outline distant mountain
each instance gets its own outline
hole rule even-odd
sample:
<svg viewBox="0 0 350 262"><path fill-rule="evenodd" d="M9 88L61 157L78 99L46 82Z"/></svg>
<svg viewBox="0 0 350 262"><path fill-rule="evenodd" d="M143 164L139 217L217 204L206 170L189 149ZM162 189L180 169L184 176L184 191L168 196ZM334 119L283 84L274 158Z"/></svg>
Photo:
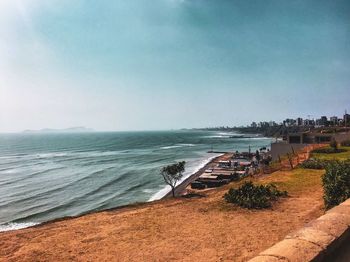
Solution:
<svg viewBox="0 0 350 262"><path fill-rule="evenodd" d="M39 130L24 130L23 133L74 133L89 132L93 132L94 130L90 128L82 127L70 127L72 128L60 129L51 129L47 128Z"/></svg>

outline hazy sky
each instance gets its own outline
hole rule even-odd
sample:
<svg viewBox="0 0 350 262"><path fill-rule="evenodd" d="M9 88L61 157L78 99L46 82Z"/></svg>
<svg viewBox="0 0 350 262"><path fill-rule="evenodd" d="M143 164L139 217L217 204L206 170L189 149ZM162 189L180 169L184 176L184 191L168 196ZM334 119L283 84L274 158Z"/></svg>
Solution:
<svg viewBox="0 0 350 262"><path fill-rule="evenodd" d="M255 1L247 0L121 0L117 1L98 0L0 0L0 132L20 131L24 129L57 128L84 126L100 130L139 130L247 124L254 120L280 120L286 117L330 115L341 115L345 109L350 110L350 1L296 0Z"/></svg>

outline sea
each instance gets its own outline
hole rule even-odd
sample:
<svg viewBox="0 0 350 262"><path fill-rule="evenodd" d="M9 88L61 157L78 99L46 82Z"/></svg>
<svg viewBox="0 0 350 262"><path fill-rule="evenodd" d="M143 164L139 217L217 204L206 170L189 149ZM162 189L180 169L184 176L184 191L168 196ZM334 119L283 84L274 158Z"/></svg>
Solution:
<svg viewBox="0 0 350 262"><path fill-rule="evenodd" d="M199 169L220 153L207 153L211 150L218 152L231 151L248 151L249 147L253 150L270 146L271 139L257 135L251 135L243 137L239 134L230 132L185 130L177 131L117 132L57 133L36 133L0 134L0 231L14 230L31 226L55 219L70 216L76 216L91 212L109 209L133 203L151 201L159 199L169 192L170 188L164 184L160 171L161 167L180 161L186 161L184 180Z"/></svg>

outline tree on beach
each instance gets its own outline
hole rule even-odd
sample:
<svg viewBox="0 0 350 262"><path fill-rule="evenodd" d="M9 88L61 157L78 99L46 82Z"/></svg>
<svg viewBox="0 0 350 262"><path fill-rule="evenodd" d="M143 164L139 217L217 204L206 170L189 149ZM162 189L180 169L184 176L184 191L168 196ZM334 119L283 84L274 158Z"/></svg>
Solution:
<svg viewBox="0 0 350 262"><path fill-rule="evenodd" d="M185 161L183 161L175 164L166 166L161 169L161 175L162 175L165 182L167 184L170 186L171 186L172 192L173 197L175 197L175 188L177 183L182 177L185 170Z"/></svg>

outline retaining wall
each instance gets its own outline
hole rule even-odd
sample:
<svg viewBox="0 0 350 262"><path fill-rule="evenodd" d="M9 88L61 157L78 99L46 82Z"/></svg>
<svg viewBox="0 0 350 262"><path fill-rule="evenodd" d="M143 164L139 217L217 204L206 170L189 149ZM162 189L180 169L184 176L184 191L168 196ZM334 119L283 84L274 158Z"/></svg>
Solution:
<svg viewBox="0 0 350 262"><path fill-rule="evenodd" d="M309 145L307 144L291 144L280 142L276 143L271 143L271 156L273 161L278 160L278 156L283 156L289 153L292 153L301 150L307 146Z"/></svg>
<svg viewBox="0 0 350 262"><path fill-rule="evenodd" d="M330 261L344 261L336 257L348 257L350 254L350 198L348 200L326 212L326 214L306 225L305 227L298 231L288 235L284 240L276 244L270 248L262 252L256 257L250 260L249 262L283 262Z"/></svg>

